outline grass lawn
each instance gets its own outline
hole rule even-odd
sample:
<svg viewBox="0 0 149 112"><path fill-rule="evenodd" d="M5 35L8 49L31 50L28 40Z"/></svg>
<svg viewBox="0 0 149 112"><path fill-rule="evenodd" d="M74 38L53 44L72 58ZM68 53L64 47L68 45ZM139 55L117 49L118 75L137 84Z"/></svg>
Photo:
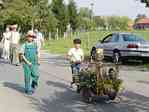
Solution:
<svg viewBox="0 0 149 112"><path fill-rule="evenodd" d="M67 53L68 50L72 47L73 47L73 43L72 42L75 37L74 35L74 38L70 38L64 39L62 38L58 40L54 40L46 41L45 44L44 49L49 51L50 53L57 54L62 54L62 55ZM90 52L90 48L91 50L92 46L96 44L98 40L100 40L110 33L112 32L105 31L101 31L99 32L94 32L80 33L79 36L81 38L82 42L82 47L86 55L88 55ZM131 32L134 33L143 37L147 40L149 40L149 31L135 31Z"/></svg>
<svg viewBox="0 0 149 112"><path fill-rule="evenodd" d="M63 38L58 40L51 40L46 42L44 48L45 49L49 51L51 53L59 54L63 54L67 53L68 50L72 47L73 47L73 40L75 37L74 35L74 38L70 38L64 39ZM87 33L82 33L78 36L81 38L82 42L82 47L85 53L85 54L89 54L89 52L93 45L95 45L96 42L102 37L103 37L109 33L111 32L89 32Z"/></svg>

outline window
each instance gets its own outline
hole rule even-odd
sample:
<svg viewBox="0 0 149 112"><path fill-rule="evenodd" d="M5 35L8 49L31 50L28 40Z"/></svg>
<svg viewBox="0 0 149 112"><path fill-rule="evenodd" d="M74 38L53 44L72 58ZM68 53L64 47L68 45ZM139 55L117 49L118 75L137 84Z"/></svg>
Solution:
<svg viewBox="0 0 149 112"><path fill-rule="evenodd" d="M112 40L112 42L118 42L119 40L119 35L115 35L117 34L113 35Z"/></svg>
<svg viewBox="0 0 149 112"><path fill-rule="evenodd" d="M131 41L130 42L140 41L144 41L144 39L138 36L134 35L127 34L123 34L122 36L124 41L129 41L127 42Z"/></svg>
<svg viewBox="0 0 149 112"><path fill-rule="evenodd" d="M112 41L112 34L109 35L103 39L102 43L107 43Z"/></svg>

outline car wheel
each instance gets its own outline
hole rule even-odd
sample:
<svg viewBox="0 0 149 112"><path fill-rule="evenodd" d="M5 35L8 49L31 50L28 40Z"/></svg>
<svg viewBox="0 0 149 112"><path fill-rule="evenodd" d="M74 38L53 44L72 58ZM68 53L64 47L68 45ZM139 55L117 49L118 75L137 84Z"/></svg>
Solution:
<svg viewBox="0 0 149 112"><path fill-rule="evenodd" d="M117 64L120 62L120 53L118 52L114 52L113 55L113 61L116 65Z"/></svg>
<svg viewBox="0 0 149 112"><path fill-rule="evenodd" d="M90 55L92 60L95 60L96 56L96 47L92 47L92 49Z"/></svg>

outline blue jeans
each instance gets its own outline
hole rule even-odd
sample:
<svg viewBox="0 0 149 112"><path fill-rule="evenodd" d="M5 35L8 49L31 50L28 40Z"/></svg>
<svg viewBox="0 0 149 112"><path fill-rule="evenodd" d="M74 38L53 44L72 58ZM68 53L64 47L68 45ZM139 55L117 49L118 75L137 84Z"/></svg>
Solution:
<svg viewBox="0 0 149 112"><path fill-rule="evenodd" d="M71 68L73 76L74 75L78 75L80 71L80 65L82 64L78 63L80 64L73 63L72 65L71 63Z"/></svg>

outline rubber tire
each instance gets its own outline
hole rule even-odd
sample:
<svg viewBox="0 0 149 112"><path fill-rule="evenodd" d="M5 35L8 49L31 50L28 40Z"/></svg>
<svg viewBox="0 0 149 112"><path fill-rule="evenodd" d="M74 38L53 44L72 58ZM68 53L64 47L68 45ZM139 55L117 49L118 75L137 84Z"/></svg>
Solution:
<svg viewBox="0 0 149 112"><path fill-rule="evenodd" d="M114 52L113 55L113 63L118 64L119 64L120 60L120 53L118 52Z"/></svg>
<svg viewBox="0 0 149 112"><path fill-rule="evenodd" d="M96 54L96 47L92 47L90 54L90 56L91 56L93 60L95 60Z"/></svg>

